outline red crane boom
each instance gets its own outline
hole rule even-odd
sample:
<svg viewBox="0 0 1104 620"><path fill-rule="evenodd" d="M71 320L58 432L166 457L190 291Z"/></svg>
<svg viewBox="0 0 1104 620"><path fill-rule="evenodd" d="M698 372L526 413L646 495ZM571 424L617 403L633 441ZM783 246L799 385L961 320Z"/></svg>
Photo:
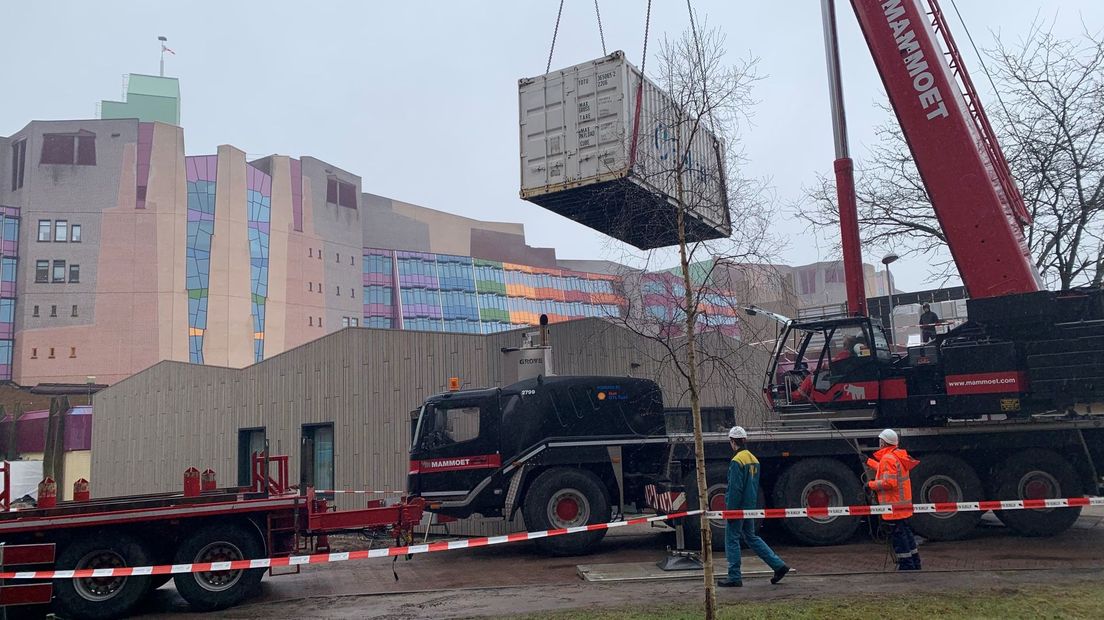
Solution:
<svg viewBox="0 0 1104 620"><path fill-rule="evenodd" d="M1032 221L951 35L936 0L850 0L858 21L967 291L975 299L1034 292L1043 288L1022 228ZM843 231L844 255L848 256L848 244L857 242L857 235ZM848 279L862 280L862 272L848 267ZM848 202L841 198L841 222L850 221L842 212Z"/></svg>

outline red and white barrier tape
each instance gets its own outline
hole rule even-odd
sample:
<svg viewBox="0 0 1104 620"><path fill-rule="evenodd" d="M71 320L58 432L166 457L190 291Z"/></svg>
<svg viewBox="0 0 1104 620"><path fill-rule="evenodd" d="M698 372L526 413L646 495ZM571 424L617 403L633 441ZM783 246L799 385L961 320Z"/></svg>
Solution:
<svg viewBox="0 0 1104 620"><path fill-rule="evenodd" d="M316 489L315 494L358 494L381 495L393 495L400 496L407 493L403 491L379 490L345 490L323 489Z"/></svg>
<svg viewBox="0 0 1104 620"><path fill-rule="evenodd" d="M1104 506L1104 497L1082 497L1075 498L916 504L909 506L881 505L718 511L705 512L697 510L561 529L516 533L506 535L366 550L220 562L114 568L44 571L0 572L0 579L57 579L118 577L226 571L329 563L429 553L504 544L591 531L597 531L700 515L713 519L746 519L884 515L888 514L968 512L1058 508L1090 506Z"/></svg>
<svg viewBox="0 0 1104 620"><path fill-rule="evenodd" d="M436 552L518 542L542 538L642 524L702 514L701 510L637 518L614 522L535 532L522 532L499 536L475 538L460 540L347 552L328 553L248 560L136 567L47 571L0 572L0 579L59 579L113 577L191 573L251 569L330 563Z"/></svg>
<svg viewBox="0 0 1104 620"><path fill-rule="evenodd" d="M972 502L957 502L914 504L893 504L848 506L711 511L705 513L706 518L731 520L742 519L770 519L810 517L819 518L842 516L899 515L934 513L946 514L956 512L983 512L991 510L1009 510L1042 509L1093 506L1104 506L1104 497L1081 497L1075 498L1008 500L996 500Z"/></svg>

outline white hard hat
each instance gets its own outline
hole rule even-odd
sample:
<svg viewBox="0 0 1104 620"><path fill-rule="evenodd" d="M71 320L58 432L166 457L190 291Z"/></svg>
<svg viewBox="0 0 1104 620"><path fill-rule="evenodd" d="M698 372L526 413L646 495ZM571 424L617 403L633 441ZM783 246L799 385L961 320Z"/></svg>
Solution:
<svg viewBox="0 0 1104 620"><path fill-rule="evenodd" d="M731 439L747 439L748 436L746 431L743 427L739 426L733 426L729 431L727 436Z"/></svg>
<svg viewBox="0 0 1104 620"><path fill-rule="evenodd" d="M891 429L885 429L878 435L879 439L890 445L898 445L899 441L897 433Z"/></svg>

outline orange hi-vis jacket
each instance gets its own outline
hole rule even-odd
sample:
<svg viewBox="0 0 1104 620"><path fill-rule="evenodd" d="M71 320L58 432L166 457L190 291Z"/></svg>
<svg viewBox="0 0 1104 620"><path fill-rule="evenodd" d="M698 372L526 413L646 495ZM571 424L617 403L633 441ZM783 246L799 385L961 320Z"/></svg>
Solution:
<svg viewBox="0 0 1104 620"><path fill-rule="evenodd" d="M912 493L909 473L919 462L908 455L906 451L895 446L887 446L874 453L873 458L867 460L867 465L876 471L875 479L868 481L869 488L877 492L878 504L891 504L897 508L894 513L882 515L884 520L896 520L908 518L912 513Z"/></svg>

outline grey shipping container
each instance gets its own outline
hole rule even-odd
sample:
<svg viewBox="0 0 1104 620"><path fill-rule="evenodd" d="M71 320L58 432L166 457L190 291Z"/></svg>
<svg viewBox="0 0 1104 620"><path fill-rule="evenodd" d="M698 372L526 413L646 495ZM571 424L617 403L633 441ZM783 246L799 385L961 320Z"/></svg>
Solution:
<svg viewBox="0 0 1104 620"><path fill-rule="evenodd" d="M708 123L691 118L664 92L627 61L623 52L617 51L608 56L536 77L519 80L521 197L643 250L678 244L676 224L678 187L676 160L682 155L681 177L687 210L685 223L688 240L697 241L731 236L731 227L725 184L724 145L708 128ZM639 109L637 94L642 93Z"/></svg>

